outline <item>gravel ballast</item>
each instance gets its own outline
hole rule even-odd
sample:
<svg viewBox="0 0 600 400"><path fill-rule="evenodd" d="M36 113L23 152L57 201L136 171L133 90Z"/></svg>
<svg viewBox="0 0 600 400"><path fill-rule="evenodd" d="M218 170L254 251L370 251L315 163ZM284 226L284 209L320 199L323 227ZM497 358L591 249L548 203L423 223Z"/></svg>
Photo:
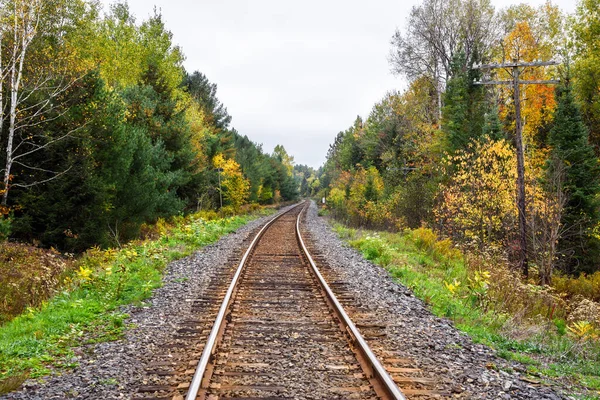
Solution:
<svg viewBox="0 0 600 400"><path fill-rule="evenodd" d="M374 310L386 324L386 345L414 360L418 367L430 376L440 377L440 388L453 394L448 398L475 399L567 399L552 388L533 384L524 380L519 370L520 366L496 357L493 351L486 346L475 344L465 335L460 332L447 320L435 317L424 303L403 286L393 281L384 269L371 263L337 237L325 219L318 217L316 204L311 203L303 225L311 239L313 250L345 281L358 300L370 309ZM190 317L190 299L202 294L216 270L241 250L242 242L270 217L265 217L253 221L215 243L205 247L191 256L172 263L165 270L164 285L155 291L145 307L126 307L122 311L131 315L125 323L134 325L121 340L78 348L74 362L80 363L74 370L46 378L43 382L30 380L20 390L1 397L3 399L127 399L133 397L140 382L144 377L144 365L174 333L178 323ZM516 372L506 372L516 367Z"/></svg>
<svg viewBox="0 0 600 400"><path fill-rule="evenodd" d="M434 316L423 301L415 297L409 289L394 281L384 269L364 259L360 253L343 242L331 228L326 219L317 216L317 206L312 202L303 225L312 242L311 251L317 253L337 275L337 279L344 282L360 303L372 310L376 310L378 317L387 325L386 336L386 346L392 346L394 350L415 361L417 367L439 380L440 389L452 393L452 398L477 399L542 399L555 400L568 398L551 388L532 384L523 380L523 375L517 370L524 370L523 366L511 363L496 356L490 348L472 342L470 338L456 329L450 321Z"/></svg>

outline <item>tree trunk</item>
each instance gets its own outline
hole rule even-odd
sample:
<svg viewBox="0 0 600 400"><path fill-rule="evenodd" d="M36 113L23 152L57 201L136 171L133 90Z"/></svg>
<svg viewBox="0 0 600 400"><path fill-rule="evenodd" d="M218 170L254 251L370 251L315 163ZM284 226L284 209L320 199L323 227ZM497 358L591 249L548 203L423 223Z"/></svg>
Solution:
<svg viewBox="0 0 600 400"><path fill-rule="evenodd" d="M32 18L35 19L35 9L29 9L29 21L25 15L25 10L22 11L22 24L21 31L19 31L18 20L19 14L15 3L14 18L14 39L12 60L10 70L10 102L8 140L7 142L5 170L3 182L4 184L4 190L1 203L3 206L7 205L10 186L10 174L14 159L13 145L16 128L16 122L19 90L22 77L24 62L26 55L27 49L35 33L36 26L32 26ZM36 7L37 3L30 6ZM22 48L19 49L19 41ZM19 34L21 35L20 41Z"/></svg>

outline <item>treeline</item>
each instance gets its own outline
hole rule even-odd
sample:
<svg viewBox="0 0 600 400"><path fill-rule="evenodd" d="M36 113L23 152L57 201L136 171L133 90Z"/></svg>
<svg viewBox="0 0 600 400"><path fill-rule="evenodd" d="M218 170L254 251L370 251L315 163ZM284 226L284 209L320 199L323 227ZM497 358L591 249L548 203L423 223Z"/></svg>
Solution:
<svg viewBox="0 0 600 400"><path fill-rule="evenodd" d="M171 34L158 11L138 24L125 2L115 3L104 16L98 2L83 0L2 0L0 6L0 163L2 169L0 235L76 252L95 245L105 246L117 244L136 236L141 224L187 211L224 208L225 214L235 212L245 203L271 203L295 198L297 194L290 158L283 147L278 146L273 154L266 154L260 146L230 127L231 117L216 95L216 87L201 71L188 72L183 68L184 54L173 42Z"/></svg>
<svg viewBox="0 0 600 400"><path fill-rule="evenodd" d="M406 91L390 93L375 106L365 121L359 116L351 127L338 134L328 153L326 162L318 177L321 195L326 195L333 215L353 225L391 229L417 228L425 224L466 248L500 255L515 267L522 261L517 202L517 152L515 147L516 115L513 87L509 84L477 85L480 81L512 81L510 69L481 70L476 66L491 63L559 60L561 65L523 68L519 79L534 81L560 80L559 85L541 84L520 85L521 114L523 123L525 208L527 240L526 253L535 278L541 283L549 283L555 268L567 274L591 273L600 269L599 213L600 173L598 158L600 151L600 6L599 0L580 0L574 15L565 15L549 1L538 8L523 4L496 11L489 0L425 0L411 10L406 29L393 35L390 62L394 70L408 79L410 84Z"/></svg>

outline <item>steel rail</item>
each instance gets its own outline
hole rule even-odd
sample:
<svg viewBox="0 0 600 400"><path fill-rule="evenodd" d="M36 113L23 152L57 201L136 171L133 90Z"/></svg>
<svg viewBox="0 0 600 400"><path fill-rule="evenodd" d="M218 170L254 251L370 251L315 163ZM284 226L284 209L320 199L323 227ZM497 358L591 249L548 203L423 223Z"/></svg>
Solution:
<svg viewBox="0 0 600 400"><path fill-rule="evenodd" d="M275 221L300 205L296 205L288 210L279 213L266 223L253 240L247 250L244 254L238 266L235 274L229 286L214 323L198 364L186 396L186 400L196 400L199 391L209 362L216 345L219 334L232 299L232 296L240 276L244 268L246 262L250 254L261 237L268 227L272 225Z"/></svg>
<svg viewBox="0 0 600 400"><path fill-rule="evenodd" d="M369 363L374 376L380 383L384 391L389 395L391 399L402 400L407 400L396 384L372 351L365 340L356 327L319 271L305 244L300 232L300 222L304 209L298 216L296 222L296 234L302 249L306 256L315 275L334 307L336 312L355 340L358 346L358 349Z"/></svg>

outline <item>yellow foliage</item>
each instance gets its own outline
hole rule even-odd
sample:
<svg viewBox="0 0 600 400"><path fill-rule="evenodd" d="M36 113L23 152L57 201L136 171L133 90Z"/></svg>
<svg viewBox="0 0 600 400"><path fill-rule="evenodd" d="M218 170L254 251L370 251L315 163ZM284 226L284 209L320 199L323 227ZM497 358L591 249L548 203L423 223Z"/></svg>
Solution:
<svg viewBox="0 0 600 400"><path fill-rule="evenodd" d="M93 273L92 269L86 268L82 266L80 266L78 271L77 272L77 277L78 277L80 281L85 282L89 281L92 279L92 275Z"/></svg>
<svg viewBox="0 0 600 400"><path fill-rule="evenodd" d="M453 245L450 239L445 239L439 240L435 232L428 228L423 227L410 231L409 236L418 249L425 251L438 261L449 260L459 260L462 256L461 251Z"/></svg>
<svg viewBox="0 0 600 400"><path fill-rule="evenodd" d="M221 184L224 198L233 208L236 212L245 203L249 195L250 183L242 174L239 164L232 159L227 159L220 153L214 157L213 162L214 167L222 169L221 178Z"/></svg>
<svg viewBox="0 0 600 400"><path fill-rule="evenodd" d="M588 275L582 274L576 278L562 275L555 275L553 278L552 283L558 292L564 294L569 297L581 296L596 302L600 302L600 271L598 271L593 274Z"/></svg>
<svg viewBox="0 0 600 400"><path fill-rule="evenodd" d="M469 289L473 292L482 292L480 291L486 292L490 284L490 280L491 274L487 271L475 271L472 277L468 277Z"/></svg>
<svg viewBox="0 0 600 400"><path fill-rule="evenodd" d="M590 322L586 321L579 321L574 323L567 327L568 330L571 335L572 336L579 340L591 340L598 339L599 333Z"/></svg>
<svg viewBox="0 0 600 400"><path fill-rule="evenodd" d="M450 170L454 164L454 174L440 187L440 198L434 214L438 222L453 236L461 236L468 241L491 244L501 240L504 234L514 229L517 212L515 201L516 195L516 158L512 149L506 141L471 142L468 148L447 159L447 165Z"/></svg>
<svg viewBox="0 0 600 400"><path fill-rule="evenodd" d="M449 291L454 295L460 286L462 284L455 278L453 282L451 283L444 281L444 284Z"/></svg>

